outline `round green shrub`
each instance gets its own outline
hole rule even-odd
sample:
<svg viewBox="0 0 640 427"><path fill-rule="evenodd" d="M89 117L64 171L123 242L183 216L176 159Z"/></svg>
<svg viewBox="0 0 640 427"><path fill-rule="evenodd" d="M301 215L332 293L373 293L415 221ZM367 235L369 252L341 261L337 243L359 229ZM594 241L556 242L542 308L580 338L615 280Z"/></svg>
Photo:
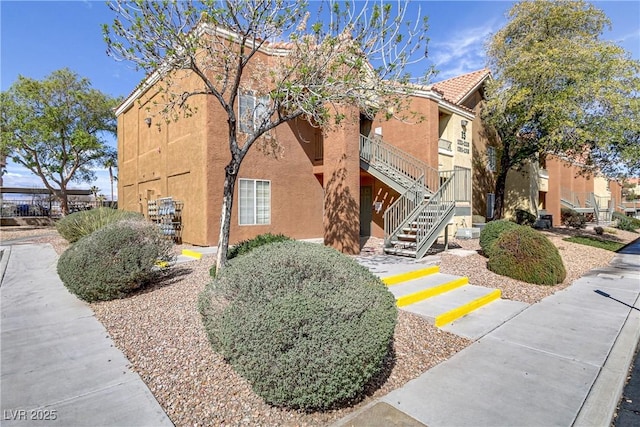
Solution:
<svg viewBox="0 0 640 427"><path fill-rule="evenodd" d="M69 290L80 298L89 302L114 299L124 297L128 293L146 284L153 277L156 260L171 260L172 243L162 237L156 226L148 222L133 220L123 220L108 225L81 239L71 246L60 256L57 266L57 271L63 283Z"/></svg>
<svg viewBox="0 0 640 427"><path fill-rule="evenodd" d="M293 240L290 238L282 234L276 234L266 233L257 236L254 238L242 241L230 248L227 255L227 260L230 260L238 256L243 255L259 247L272 243ZM216 265L214 264L209 271L210 276L215 278L216 274Z"/></svg>
<svg viewBox="0 0 640 427"><path fill-rule="evenodd" d="M636 218L630 217L627 216L618 212L614 212L612 217L616 222L614 226L619 229L625 231L631 231L633 232L640 228L640 220Z"/></svg>
<svg viewBox="0 0 640 427"><path fill-rule="evenodd" d="M292 240L289 237L282 234L276 234L266 233L257 236L254 238L243 241L233 246L228 252L227 259L232 259L238 256L246 254L256 248L267 244Z"/></svg>
<svg viewBox="0 0 640 427"><path fill-rule="evenodd" d="M56 228L59 234L70 243L74 243L83 237L92 233L97 230L102 228L107 225L125 219L140 220L144 220L144 216L139 213L113 209L112 208L100 207L100 208L76 212L68 215L57 221Z"/></svg>
<svg viewBox="0 0 640 427"><path fill-rule="evenodd" d="M569 208L561 208L561 223L566 226L576 229L582 229L586 228L586 219L585 215L574 210Z"/></svg>
<svg viewBox="0 0 640 427"><path fill-rule="evenodd" d="M526 210L521 209L517 209L515 212L515 222L520 225L529 226L533 226L536 220L536 216L530 212Z"/></svg>
<svg viewBox="0 0 640 427"><path fill-rule="evenodd" d="M272 244L233 260L199 296L199 308L211 345L231 363L235 370L250 382L255 392L269 404L309 410L331 408L358 397L384 370L391 346L397 314L394 297L377 277L354 260L330 248L311 243L289 241Z"/></svg>
<svg viewBox="0 0 640 427"><path fill-rule="evenodd" d="M566 276L566 271L561 257L557 249L549 239L536 230L526 227L518 227L518 228L505 231L493 243L487 265L488 269L498 274L534 284L554 285L562 282Z"/></svg>
<svg viewBox="0 0 640 427"><path fill-rule="evenodd" d="M490 255L491 246L498 237L505 231L521 227L517 224L511 221L505 219L488 222L481 231L479 241L481 248L485 255Z"/></svg>

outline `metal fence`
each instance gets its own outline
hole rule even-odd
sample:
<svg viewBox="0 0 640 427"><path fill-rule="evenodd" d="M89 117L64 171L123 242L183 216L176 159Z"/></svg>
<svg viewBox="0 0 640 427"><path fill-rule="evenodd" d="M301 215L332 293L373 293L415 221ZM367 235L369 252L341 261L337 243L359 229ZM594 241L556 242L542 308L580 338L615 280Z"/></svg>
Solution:
<svg viewBox="0 0 640 427"><path fill-rule="evenodd" d="M62 211L59 201L49 200L45 200L11 199L3 198L0 212L2 217L45 217L56 218L62 216ZM117 208L117 201L82 201L70 200L68 203L69 213L80 211L93 209L97 207L106 207Z"/></svg>

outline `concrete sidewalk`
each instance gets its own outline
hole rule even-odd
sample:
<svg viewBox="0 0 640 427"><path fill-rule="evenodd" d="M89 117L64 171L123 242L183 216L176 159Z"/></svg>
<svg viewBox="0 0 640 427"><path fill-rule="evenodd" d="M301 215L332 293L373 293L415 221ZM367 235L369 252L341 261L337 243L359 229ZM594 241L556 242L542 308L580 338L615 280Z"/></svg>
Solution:
<svg viewBox="0 0 640 427"><path fill-rule="evenodd" d="M337 426L355 426L426 425L430 427L453 426L608 426L615 411L640 334L640 238L617 254L609 267L593 270L567 288L528 308L515 317L451 358L386 396L338 422Z"/></svg>
<svg viewBox="0 0 640 427"><path fill-rule="evenodd" d="M56 273L57 254L50 245L30 244L1 247L3 253L0 269L6 268L0 286L1 316L1 426L57 425L62 426L169 426L173 425L140 377L129 369L129 361L114 345L103 326L95 317L89 306L68 292Z"/></svg>

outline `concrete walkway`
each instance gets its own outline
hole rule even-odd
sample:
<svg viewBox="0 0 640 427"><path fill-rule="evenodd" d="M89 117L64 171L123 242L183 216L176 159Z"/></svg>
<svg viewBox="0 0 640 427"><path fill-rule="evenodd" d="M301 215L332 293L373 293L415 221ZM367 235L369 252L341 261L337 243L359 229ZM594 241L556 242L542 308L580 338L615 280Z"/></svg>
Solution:
<svg viewBox="0 0 640 427"><path fill-rule="evenodd" d="M0 264L1 338L1 426L162 426L173 425L140 377L128 368L129 362L115 346L102 325L95 317L89 306L68 292L56 274L57 255L50 245L31 244L0 247L2 254Z"/></svg>
<svg viewBox="0 0 640 427"><path fill-rule="evenodd" d="M518 315L451 358L386 396L336 423L341 426L388 426L392 425L467 426L608 426L615 411L640 334L640 238L617 254L609 267L593 270L567 288L529 307Z"/></svg>

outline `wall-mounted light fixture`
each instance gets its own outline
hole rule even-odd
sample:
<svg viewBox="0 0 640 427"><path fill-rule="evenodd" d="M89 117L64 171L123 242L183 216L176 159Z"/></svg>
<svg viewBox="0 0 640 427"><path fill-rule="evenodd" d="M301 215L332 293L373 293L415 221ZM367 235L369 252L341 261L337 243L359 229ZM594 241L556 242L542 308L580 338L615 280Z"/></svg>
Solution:
<svg viewBox="0 0 640 427"><path fill-rule="evenodd" d="M461 125L462 127L466 127L468 123L468 121L463 119L462 121L461 119Z"/></svg>
<svg viewBox="0 0 640 427"><path fill-rule="evenodd" d="M144 119L144 121L147 125L149 128L151 125L152 121L151 117L148 117Z"/></svg>

